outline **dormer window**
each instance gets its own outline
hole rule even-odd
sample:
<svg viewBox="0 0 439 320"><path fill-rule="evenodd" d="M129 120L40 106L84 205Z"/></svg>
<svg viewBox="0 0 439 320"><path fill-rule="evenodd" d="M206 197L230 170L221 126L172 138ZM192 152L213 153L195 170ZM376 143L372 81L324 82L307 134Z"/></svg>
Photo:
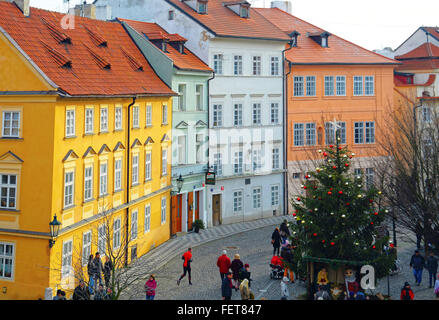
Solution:
<svg viewBox="0 0 439 320"><path fill-rule="evenodd" d="M295 31L294 31L288 35L291 37L291 47L297 47L298 37L300 34L299 32Z"/></svg>
<svg viewBox="0 0 439 320"><path fill-rule="evenodd" d="M308 33L308 37L309 37L324 48L325 48L329 47L328 42L328 38L331 34L325 31L321 33Z"/></svg>
<svg viewBox="0 0 439 320"><path fill-rule="evenodd" d="M250 8L250 3L246 1L233 1L223 2L223 6L227 7L242 18L249 18Z"/></svg>
<svg viewBox="0 0 439 320"><path fill-rule="evenodd" d="M207 14L207 1L198 1L198 13L201 14Z"/></svg>
<svg viewBox="0 0 439 320"><path fill-rule="evenodd" d="M245 6L242 6L241 4L240 15L243 18L249 18L249 7Z"/></svg>
<svg viewBox="0 0 439 320"><path fill-rule="evenodd" d="M207 14L207 10L208 0L179 0L182 2L189 6L189 7L195 11L200 14Z"/></svg>
<svg viewBox="0 0 439 320"><path fill-rule="evenodd" d="M328 47L327 41L328 41L327 37L322 37L321 44L322 47Z"/></svg>

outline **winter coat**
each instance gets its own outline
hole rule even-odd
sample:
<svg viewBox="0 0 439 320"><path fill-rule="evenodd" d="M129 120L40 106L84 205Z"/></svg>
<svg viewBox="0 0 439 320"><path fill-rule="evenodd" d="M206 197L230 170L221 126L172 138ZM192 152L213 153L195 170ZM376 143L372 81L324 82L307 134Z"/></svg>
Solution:
<svg viewBox="0 0 439 320"><path fill-rule="evenodd" d="M95 257L93 260L94 268L94 274L96 277L100 277L100 276L103 271L103 267L102 262L100 258Z"/></svg>
<svg viewBox="0 0 439 320"><path fill-rule="evenodd" d="M190 266L192 255L190 251L188 251L183 254L182 259L184 260L183 267L186 267L190 268Z"/></svg>
<svg viewBox="0 0 439 320"><path fill-rule="evenodd" d="M230 269L232 270L233 274L233 279L239 279L239 273L240 271L243 267L244 266L241 260L239 259L234 259L231 264Z"/></svg>
<svg viewBox="0 0 439 320"><path fill-rule="evenodd" d="M232 280L227 277L225 277L222 282L221 290L222 294L222 297L231 297L232 295L232 288L233 286L231 281Z"/></svg>
<svg viewBox="0 0 439 320"><path fill-rule="evenodd" d="M412 267L416 270L421 270L424 268L425 264L425 259L420 255L416 256L416 254L411 257L410 266L411 267Z"/></svg>
<svg viewBox="0 0 439 320"><path fill-rule="evenodd" d="M412 290L408 288L404 287L403 289L402 287L400 299L403 300L413 300L414 298L414 294Z"/></svg>
<svg viewBox="0 0 439 320"><path fill-rule="evenodd" d="M224 274L228 272L231 265L231 261L229 257L226 255L224 254L220 256L217 261L217 265L219 268L219 272Z"/></svg>
<svg viewBox="0 0 439 320"><path fill-rule="evenodd" d="M286 262L291 263L292 261L292 254L290 249L286 248L285 248L281 250L281 258Z"/></svg>
<svg viewBox="0 0 439 320"><path fill-rule="evenodd" d="M427 268L429 272L433 273L437 273L438 265L438 259L433 256L429 256L427 259L426 264L426 268Z"/></svg>
<svg viewBox="0 0 439 320"><path fill-rule="evenodd" d="M96 273L95 268L94 260L92 259L91 261L90 259L87 265L87 271L90 278L92 278L95 273Z"/></svg>
<svg viewBox="0 0 439 320"><path fill-rule="evenodd" d="M105 279L106 278L110 278L112 269L113 269L113 265L111 261L112 260L108 260L108 261L104 263L104 267L103 271Z"/></svg>
<svg viewBox="0 0 439 320"><path fill-rule="evenodd" d="M110 300L110 299L106 292L105 291L105 290L100 291L98 290L95 295L94 298L94 300Z"/></svg>
<svg viewBox="0 0 439 320"><path fill-rule="evenodd" d="M145 291L147 296L155 296L155 290L157 286L157 284L155 280L148 280L145 284Z"/></svg>
<svg viewBox="0 0 439 320"><path fill-rule="evenodd" d="M85 285L82 289L79 285L75 288L73 295L73 300L90 300L90 294L89 290Z"/></svg>
<svg viewBox="0 0 439 320"><path fill-rule="evenodd" d="M275 230L272 235L273 245L274 248L279 248L281 243L281 237L278 229L275 229Z"/></svg>
<svg viewBox="0 0 439 320"><path fill-rule="evenodd" d="M242 300L249 300L250 298L250 294L249 283L247 279L246 279L244 280L243 280L239 287L239 288L241 295Z"/></svg>
<svg viewBox="0 0 439 320"><path fill-rule="evenodd" d="M251 285L251 283L252 279L250 278L251 274L252 273L248 271L244 269L243 269L240 274L240 280L242 280L247 279L249 283L249 288Z"/></svg>
<svg viewBox="0 0 439 320"><path fill-rule="evenodd" d="M286 236L290 236L290 232L288 227L286 223L284 221L280 226L280 230L281 234L283 232Z"/></svg>

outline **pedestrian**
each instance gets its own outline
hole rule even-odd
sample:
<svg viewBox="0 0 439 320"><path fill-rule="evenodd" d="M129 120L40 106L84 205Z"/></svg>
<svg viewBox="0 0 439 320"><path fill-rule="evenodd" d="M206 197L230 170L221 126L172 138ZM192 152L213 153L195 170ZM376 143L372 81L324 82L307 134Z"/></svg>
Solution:
<svg viewBox="0 0 439 320"><path fill-rule="evenodd" d="M438 274L436 281L435 280L434 292L436 296L437 299L439 299L439 276Z"/></svg>
<svg viewBox="0 0 439 320"><path fill-rule="evenodd" d="M157 284L155 278L153 274L151 274L148 280L145 284L144 286L146 295L146 300L154 300L155 294L155 290L157 286Z"/></svg>
<svg viewBox="0 0 439 320"><path fill-rule="evenodd" d="M422 227L420 223L417 223L415 227L416 241L417 249L420 250L421 248L422 235L423 231Z"/></svg>
<svg viewBox="0 0 439 320"><path fill-rule="evenodd" d="M281 300L288 300L289 294L288 284L289 280L287 277L283 277L281 284Z"/></svg>
<svg viewBox="0 0 439 320"><path fill-rule="evenodd" d="M254 296L251 291L249 287L249 283L248 279L244 279L241 283L239 287L239 288L241 295L241 299L244 300L250 300L253 295L253 300L254 298Z"/></svg>
<svg viewBox="0 0 439 320"><path fill-rule="evenodd" d="M109 257L105 255L105 259L104 268L103 270L105 283L106 288L109 288L111 275L113 269L113 265Z"/></svg>
<svg viewBox="0 0 439 320"><path fill-rule="evenodd" d="M401 291L401 294L400 299L403 300L414 300L414 294L411 288L411 287L408 282L405 282L404 286Z"/></svg>
<svg viewBox="0 0 439 320"><path fill-rule="evenodd" d="M227 276L222 280L221 292L222 290L222 300L231 300L232 294L232 290L233 286L232 281L232 274L233 273L229 272L225 275Z"/></svg>
<svg viewBox="0 0 439 320"><path fill-rule="evenodd" d="M233 278L235 287L235 291L237 291L239 286L239 274L241 270L244 266L243 262L240 260L240 256L239 254L235 254L234 259L231 264L230 268L233 274Z"/></svg>
<svg viewBox="0 0 439 320"><path fill-rule="evenodd" d="M438 259L435 257L433 252L431 252L426 262L426 267L429 272L429 288L432 288L433 285L437 275L438 265Z"/></svg>
<svg viewBox="0 0 439 320"><path fill-rule="evenodd" d="M329 300L330 298L329 294L326 290L325 291L323 286L319 285L317 288L317 292L314 295L314 299L317 300Z"/></svg>
<svg viewBox="0 0 439 320"><path fill-rule="evenodd" d="M90 300L90 293L88 289L85 285L84 281L82 279L79 281L79 285L74 289L73 298L73 300Z"/></svg>
<svg viewBox="0 0 439 320"><path fill-rule="evenodd" d="M416 282L418 286L421 284L422 279L422 275L425 264L425 260L423 256L420 254L418 250L415 250L415 254L411 257L410 265L413 269L413 274L415 278L415 282Z"/></svg>
<svg viewBox="0 0 439 320"><path fill-rule="evenodd" d="M288 221L286 219L281 223L280 228L280 233L283 238L286 238L290 236L290 232L288 226Z"/></svg>
<svg viewBox="0 0 439 320"><path fill-rule="evenodd" d="M281 238L280 233L278 228L275 228L274 232L272 234L272 238L271 242L273 246L273 255L276 255L276 250L278 256L280 255L279 250L281 242Z"/></svg>
<svg viewBox="0 0 439 320"><path fill-rule="evenodd" d="M95 258L93 259L94 269L94 289L93 287L94 291L97 285L97 280L99 280L99 284L102 284L102 277L103 267L102 262L100 258L100 253L98 252L95 253Z"/></svg>
<svg viewBox="0 0 439 320"><path fill-rule="evenodd" d="M98 289L96 292L95 297L94 295L94 300L109 300L109 297L106 292L102 284L99 284Z"/></svg>
<svg viewBox="0 0 439 320"><path fill-rule="evenodd" d="M231 265L231 261L229 257L227 255L227 251L223 249L222 254L217 260L217 265L219 268L220 276L222 281L229 270L229 269Z"/></svg>
<svg viewBox="0 0 439 320"><path fill-rule="evenodd" d="M281 256L284 262L284 269L285 267L284 273L284 277L289 277L292 283L294 283L294 273L292 269L291 270L291 265L293 261L293 258L291 250L291 246L289 243L285 249L281 251Z"/></svg>
<svg viewBox="0 0 439 320"><path fill-rule="evenodd" d="M251 281L253 281L250 277L251 275L250 268L249 264L245 264L243 269L241 270L240 275L240 280L242 281L247 278L249 287L251 287Z"/></svg>
<svg viewBox="0 0 439 320"><path fill-rule="evenodd" d="M87 265L87 271L89 279L89 286L90 294L93 294L94 282L95 267L93 259L94 258L92 254L89 257Z"/></svg>
<svg viewBox="0 0 439 320"><path fill-rule="evenodd" d="M113 300L113 292L111 288L107 288L106 293L107 291L107 295L109 300Z"/></svg>
<svg viewBox="0 0 439 320"><path fill-rule="evenodd" d="M191 248L187 248L189 249L183 254L182 259L184 260L183 265L183 273L177 281L177 285L179 285L182 278L183 278L186 276L186 272L188 274L189 284L190 285L192 285L191 278L191 267L190 263L192 262L192 257Z"/></svg>
<svg viewBox="0 0 439 320"><path fill-rule="evenodd" d="M62 290L60 289L58 289L56 294L57 295L53 297L53 300L62 300Z"/></svg>
<svg viewBox="0 0 439 320"><path fill-rule="evenodd" d="M58 300L68 300L66 299L66 295L65 291L61 291L61 298Z"/></svg>

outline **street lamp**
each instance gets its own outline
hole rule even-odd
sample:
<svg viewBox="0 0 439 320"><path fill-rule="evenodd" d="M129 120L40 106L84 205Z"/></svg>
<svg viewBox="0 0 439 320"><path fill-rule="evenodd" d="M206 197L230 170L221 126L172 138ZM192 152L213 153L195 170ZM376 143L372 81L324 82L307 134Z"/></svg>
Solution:
<svg viewBox="0 0 439 320"><path fill-rule="evenodd" d="M49 248L52 248L54 244L59 233L59 231L61 224L57 219L57 217L55 213L53 220L49 223L50 229L50 234L51 238L49 241Z"/></svg>
<svg viewBox="0 0 439 320"><path fill-rule="evenodd" d="M180 193L180 192L183 186L184 180L181 175L181 173L179 177L176 181L177 181L177 186L178 192L176 193Z"/></svg>

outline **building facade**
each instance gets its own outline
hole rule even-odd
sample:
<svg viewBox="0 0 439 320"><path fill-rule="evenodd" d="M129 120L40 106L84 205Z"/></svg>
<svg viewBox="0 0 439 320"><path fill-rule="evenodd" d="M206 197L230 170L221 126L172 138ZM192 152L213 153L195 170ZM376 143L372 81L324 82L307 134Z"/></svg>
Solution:
<svg viewBox="0 0 439 320"><path fill-rule="evenodd" d="M85 274L89 255L99 251L104 256L126 247L120 258L127 263L170 238L170 216L172 117L172 98L175 94L155 73L120 23L75 17L73 29L62 29L62 14L31 8L22 11L14 3L0 2L2 17L0 24L0 45L3 59L0 63L0 100L2 131L0 170L3 194L0 210L1 288L0 299L33 299L44 298L46 289L64 289L69 298L80 277ZM55 216L62 223L58 237L53 240L49 232L49 224ZM49 240L56 242L49 246Z"/></svg>

